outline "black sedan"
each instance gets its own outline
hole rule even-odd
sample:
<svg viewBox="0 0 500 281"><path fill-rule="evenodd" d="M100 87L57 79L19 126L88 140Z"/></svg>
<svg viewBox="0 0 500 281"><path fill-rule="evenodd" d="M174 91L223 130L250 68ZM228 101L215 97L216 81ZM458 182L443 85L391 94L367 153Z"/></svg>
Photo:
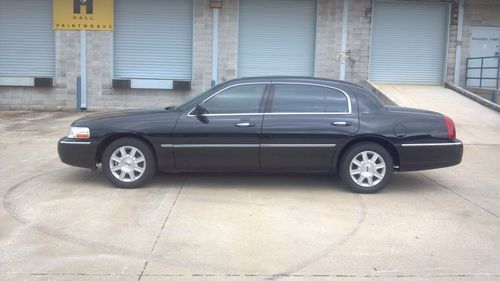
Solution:
<svg viewBox="0 0 500 281"><path fill-rule="evenodd" d="M209 171L332 172L338 171L343 182L355 192L372 193L381 190L389 181L393 171L411 171L452 166L461 163L463 144L456 139L454 123L450 118L439 113L409 108L384 106L380 100L364 88L347 82L323 79L288 77L260 77L237 79L223 83L179 106L147 110L132 110L108 114L92 115L77 120L72 124L69 135L58 142L59 159L70 165L94 169L100 163L107 178L117 187L126 188L139 187L152 178L157 170L170 172Z"/></svg>

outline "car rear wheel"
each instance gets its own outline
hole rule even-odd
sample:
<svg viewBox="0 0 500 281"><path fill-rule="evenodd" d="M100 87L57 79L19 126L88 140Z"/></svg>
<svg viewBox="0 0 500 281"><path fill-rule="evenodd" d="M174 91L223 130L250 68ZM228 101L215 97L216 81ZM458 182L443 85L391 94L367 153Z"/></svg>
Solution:
<svg viewBox="0 0 500 281"><path fill-rule="evenodd" d="M393 171L393 161L391 156L385 148L375 143L359 143L348 149L341 160L340 171L340 176L343 182L352 190L359 193L374 193L379 191L385 187L391 178Z"/></svg>
<svg viewBox="0 0 500 281"><path fill-rule="evenodd" d="M109 181L119 188L136 188L141 186L151 179L154 175L156 171L156 161L152 150L147 144L140 140L133 138L121 138L111 143L104 151L102 161L102 165L104 173Z"/></svg>

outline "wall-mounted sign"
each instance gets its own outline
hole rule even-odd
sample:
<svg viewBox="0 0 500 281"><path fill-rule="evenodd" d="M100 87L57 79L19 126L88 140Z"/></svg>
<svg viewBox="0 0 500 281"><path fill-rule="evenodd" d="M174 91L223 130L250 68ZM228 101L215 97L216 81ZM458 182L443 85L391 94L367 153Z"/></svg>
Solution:
<svg viewBox="0 0 500 281"><path fill-rule="evenodd" d="M222 0L210 0L210 8L214 8L218 9L222 8Z"/></svg>
<svg viewBox="0 0 500 281"><path fill-rule="evenodd" d="M113 31L113 0L53 0L53 29L76 30L104 30Z"/></svg>

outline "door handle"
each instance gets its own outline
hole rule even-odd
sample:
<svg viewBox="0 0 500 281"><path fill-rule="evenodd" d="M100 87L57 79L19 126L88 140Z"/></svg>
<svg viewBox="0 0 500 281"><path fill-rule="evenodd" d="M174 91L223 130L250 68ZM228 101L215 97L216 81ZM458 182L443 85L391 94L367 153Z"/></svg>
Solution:
<svg viewBox="0 0 500 281"><path fill-rule="evenodd" d="M252 122L241 122L243 123L239 123L235 124L235 126L240 127L254 127L256 124Z"/></svg>
<svg viewBox="0 0 500 281"><path fill-rule="evenodd" d="M336 126L351 126L351 123L350 122L342 121L335 121L337 122L332 122L331 125Z"/></svg>

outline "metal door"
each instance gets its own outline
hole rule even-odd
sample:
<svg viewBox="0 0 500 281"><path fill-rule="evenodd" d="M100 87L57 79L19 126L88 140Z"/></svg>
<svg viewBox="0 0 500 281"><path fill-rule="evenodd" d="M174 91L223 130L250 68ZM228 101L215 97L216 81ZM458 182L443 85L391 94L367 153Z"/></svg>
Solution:
<svg viewBox="0 0 500 281"><path fill-rule="evenodd" d="M372 36L370 66L370 80L375 82L390 83L431 84L439 84L443 83L447 36L449 3L422 1L396 1L376 0L374 4L372 30Z"/></svg>
<svg viewBox="0 0 500 281"><path fill-rule="evenodd" d="M239 29L238 76L242 77L270 75L301 75L312 76L314 72L314 59L316 24L316 0L240 0L239 15Z"/></svg>
<svg viewBox="0 0 500 281"><path fill-rule="evenodd" d="M469 67L481 67L481 63L485 68L482 73L482 78L495 78L498 73L496 69L488 69L488 67L498 67L498 59L493 56L500 56L500 28L478 27L473 27L471 31L470 52L469 58L485 58L483 59L469 59ZM480 83L482 88L496 88L496 80L490 79L483 79L481 82L477 79L468 79L467 84L468 87L480 87ZM467 73L467 77L481 77L481 69L469 69Z"/></svg>
<svg viewBox="0 0 500 281"><path fill-rule="evenodd" d="M0 10L0 76L46 76L55 76L55 34L52 24L52 1L48 0L26 0L22 1L1 1Z"/></svg>

